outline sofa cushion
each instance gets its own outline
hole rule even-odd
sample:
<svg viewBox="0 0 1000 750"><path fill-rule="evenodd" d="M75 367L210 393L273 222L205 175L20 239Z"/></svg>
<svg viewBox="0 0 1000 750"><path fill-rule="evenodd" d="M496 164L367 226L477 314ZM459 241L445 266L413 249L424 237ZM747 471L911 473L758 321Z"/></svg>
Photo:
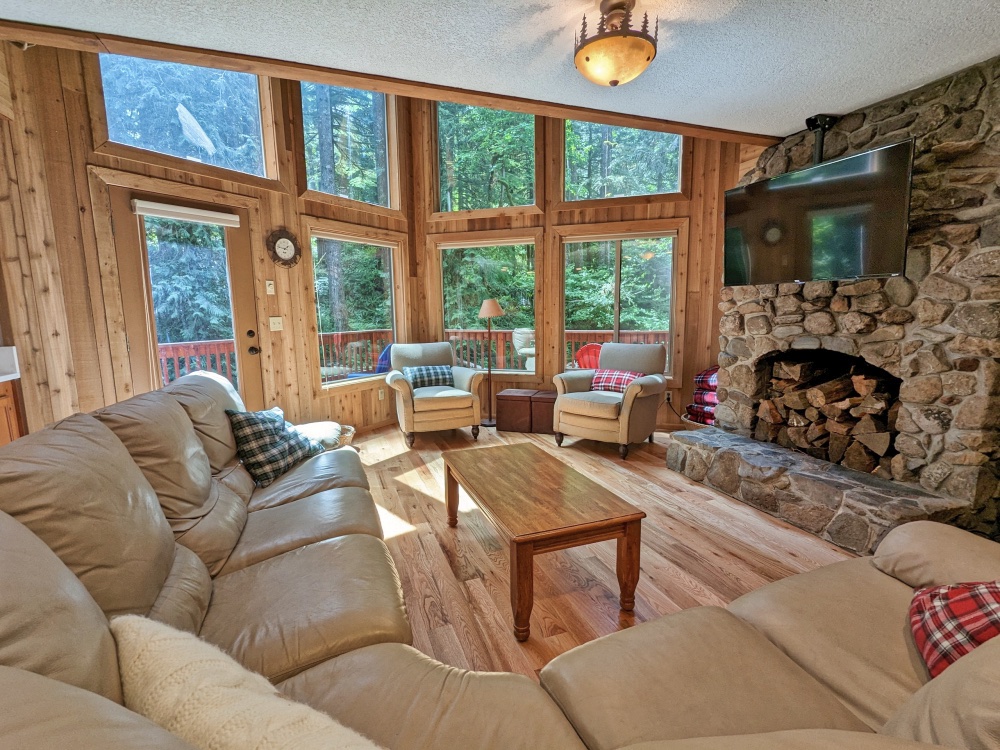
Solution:
<svg viewBox="0 0 1000 750"><path fill-rule="evenodd" d="M1000 639L995 639L984 644L954 664L915 693L886 724L880 731L884 734L904 739L970 750L997 750L1000 746Z"/></svg>
<svg viewBox="0 0 1000 750"><path fill-rule="evenodd" d="M245 411L245 406L230 382L217 374L204 371L200 371L179 378L161 389L178 401L189 417L203 445L213 472L219 472L236 457L236 444L226 410Z"/></svg>
<svg viewBox="0 0 1000 750"><path fill-rule="evenodd" d="M5 513L0 513L0 655L0 664L30 671L94 692L116 702L122 702L115 648L104 614L79 580L37 536ZM4 711L10 710L13 701L5 701Z"/></svg>
<svg viewBox="0 0 1000 750"><path fill-rule="evenodd" d="M200 633L206 640L221 647L248 668L275 681L285 679L313 665L347 651L380 642L410 642L411 636L399 579L385 543L369 535L351 535L313 544L215 579L212 602Z"/></svg>
<svg viewBox="0 0 1000 750"><path fill-rule="evenodd" d="M211 492L207 503L213 509L188 531L176 536L178 542L194 551L203 561L213 577L222 569L239 540L246 524L248 511L245 501L223 483L213 478L211 484Z"/></svg>
<svg viewBox="0 0 1000 750"><path fill-rule="evenodd" d="M48 750L66 747L75 750L107 750L111 748L126 748L138 750L193 750L192 746L141 716L95 693L29 672L0 666L0 694L6 697L0 716L0 736L4 747L20 750Z"/></svg>
<svg viewBox="0 0 1000 750"><path fill-rule="evenodd" d="M111 624L120 654L122 683L126 706L202 750L289 750L377 750L376 745L325 715L301 703L294 703L281 696L266 679L245 669L219 650L194 636L144 618L132 616L117 618Z"/></svg>
<svg viewBox="0 0 1000 750"><path fill-rule="evenodd" d="M605 391L582 392L566 393L558 396L556 409L562 411L583 416L615 420L619 418L624 394Z"/></svg>
<svg viewBox="0 0 1000 750"><path fill-rule="evenodd" d="M967 581L989 581L1000 580L1000 543L970 533L961 529L932 521L918 521L900 525L889 532L876 550L872 561L877 569L915 589Z"/></svg>
<svg viewBox="0 0 1000 750"><path fill-rule="evenodd" d="M170 570L174 556L173 535L152 488L114 433L91 415L78 414L0 448L0 510L6 511L38 535L82 582L107 616L130 613L146 614L153 605Z"/></svg>
<svg viewBox="0 0 1000 750"><path fill-rule="evenodd" d="M369 485L362 462L357 452L351 448L342 448L332 451L327 451L304 461L287 472L266 488L257 488L252 495L248 507L251 512L288 503L326 490L350 487L358 487L368 489Z"/></svg>
<svg viewBox="0 0 1000 750"><path fill-rule="evenodd" d="M307 457L323 452L323 446L298 432L292 424L286 421L280 408L276 407L270 410L251 412L226 411L232 425L237 444L237 453L258 486L265 487Z"/></svg>
<svg viewBox="0 0 1000 750"><path fill-rule="evenodd" d="M413 394L413 408L415 412L436 411L447 409L456 409L473 408L473 394L450 386L436 385L415 388Z"/></svg>
<svg viewBox="0 0 1000 750"><path fill-rule="evenodd" d="M174 561L169 575L158 597L148 615L152 619L176 628L194 633L199 631L208 608L212 592L212 580L204 563L194 552L183 546L176 543Z"/></svg>
<svg viewBox="0 0 1000 750"><path fill-rule="evenodd" d="M342 488L323 492L286 504L250 513L241 538L219 574L224 575L291 550L319 541L352 534L365 534L381 538L382 532L378 511L369 491L359 488Z"/></svg>
<svg viewBox="0 0 1000 750"><path fill-rule="evenodd" d="M640 743L619 750L935 750L927 745L881 735L837 730L811 729L724 737L698 738Z"/></svg>
<svg viewBox="0 0 1000 750"><path fill-rule="evenodd" d="M219 471L214 474L214 478L237 494L245 504L249 502L251 496L256 488L255 482L237 457Z"/></svg>
<svg viewBox="0 0 1000 750"><path fill-rule="evenodd" d="M386 747L416 750L435 750L439 748L489 748L508 750L585 750L575 731L551 699L537 684L522 675L472 672L442 664L412 648L399 644L380 644L359 649L317 665L278 685L280 690L294 700L309 704Z"/></svg>
<svg viewBox="0 0 1000 750"><path fill-rule="evenodd" d="M826 689L753 628L721 608L697 607L651 621L584 644L553 659L541 672L541 683L562 709L590 750L608 750L646 741L811 728L863 730L867 728Z"/></svg>
<svg viewBox="0 0 1000 750"><path fill-rule="evenodd" d="M910 632L908 614L912 591L908 586L876 570L870 558L860 558L830 565L778 581L739 598L729 605L729 610L762 632L797 663L828 688L873 730L880 728L929 678Z"/></svg>

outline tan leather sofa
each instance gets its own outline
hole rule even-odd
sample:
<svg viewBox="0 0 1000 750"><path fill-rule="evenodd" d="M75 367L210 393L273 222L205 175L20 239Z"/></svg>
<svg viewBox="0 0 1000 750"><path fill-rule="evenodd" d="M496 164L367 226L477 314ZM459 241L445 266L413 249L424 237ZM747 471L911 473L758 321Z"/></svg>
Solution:
<svg viewBox="0 0 1000 750"><path fill-rule="evenodd" d="M454 348L447 341L427 344L394 344L391 351L391 371L386 377L386 383L395 390L398 422L408 447L413 447L416 433L470 427L474 439L478 439L481 420L479 387L486 374L482 371L456 365ZM442 365L452 367L454 386L430 386L414 388L402 373L402 367Z"/></svg>
<svg viewBox="0 0 1000 750"><path fill-rule="evenodd" d="M239 401L225 384L199 375L91 415L77 415L0 449L0 689L7 699L0 714L0 746L24 748L188 747L179 739L124 708L109 615L139 613L200 634L272 680L287 695L322 710L392 750L415 748L721 750L740 748L902 750L941 746L899 738L929 680L908 630L907 609L914 587L957 581L1000 579L1000 545L929 521L907 524L891 531L874 556L840 563L764 586L725 607L694 608L596 640L556 658L541 672L541 686L521 675L470 672L441 664L406 645L410 635L396 571L379 534L359 457L348 449L312 457L267 489L255 489L238 465L221 408ZM985 747L969 729L995 715L993 691L969 687L947 719L972 739L946 743L971 750Z"/></svg>
<svg viewBox="0 0 1000 750"><path fill-rule="evenodd" d="M653 439L657 411L664 398L666 380L663 374L666 366L666 348L661 344L629 344L607 343L602 345L599 360L599 368L645 373L629 385L624 393L591 390L595 370L571 370L553 377L557 392L553 418L555 438L558 445L562 445L565 435L618 444L621 458L626 459L631 444Z"/></svg>

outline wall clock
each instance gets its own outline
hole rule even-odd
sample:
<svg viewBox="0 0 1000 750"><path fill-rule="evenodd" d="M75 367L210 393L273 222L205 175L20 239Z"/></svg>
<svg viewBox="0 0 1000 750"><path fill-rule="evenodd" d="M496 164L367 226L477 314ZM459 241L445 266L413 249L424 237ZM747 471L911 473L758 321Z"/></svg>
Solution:
<svg viewBox="0 0 1000 750"><path fill-rule="evenodd" d="M294 267L300 261L302 252L298 242L294 235L286 229L281 228L272 232L266 239L266 245L270 258L276 265L286 268Z"/></svg>
<svg viewBox="0 0 1000 750"><path fill-rule="evenodd" d="M782 239L784 235L784 228L780 222L772 220L764 225L762 233L762 239L765 244L769 246L777 245Z"/></svg>

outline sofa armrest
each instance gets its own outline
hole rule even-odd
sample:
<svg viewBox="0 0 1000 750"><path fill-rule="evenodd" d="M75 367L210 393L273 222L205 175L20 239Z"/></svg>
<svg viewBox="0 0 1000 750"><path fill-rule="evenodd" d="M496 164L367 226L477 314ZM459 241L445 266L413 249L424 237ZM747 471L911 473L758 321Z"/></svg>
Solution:
<svg viewBox="0 0 1000 750"><path fill-rule="evenodd" d="M570 371L555 375L553 379L557 392L560 395L567 393L584 392L591 390L592 381L596 371L592 369L582 370Z"/></svg>
<svg viewBox="0 0 1000 750"><path fill-rule="evenodd" d="M916 521L896 527L886 535L874 554L873 563L877 569L913 588L919 588L961 582L1000 580L1000 544L955 527L932 521Z"/></svg>
<svg viewBox="0 0 1000 750"><path fill-rule="evenodd" d="M477 394L479 386L484 378L486 373L481 370L460 366L453 366L452 369L455 386L458 389Z"/></svg>

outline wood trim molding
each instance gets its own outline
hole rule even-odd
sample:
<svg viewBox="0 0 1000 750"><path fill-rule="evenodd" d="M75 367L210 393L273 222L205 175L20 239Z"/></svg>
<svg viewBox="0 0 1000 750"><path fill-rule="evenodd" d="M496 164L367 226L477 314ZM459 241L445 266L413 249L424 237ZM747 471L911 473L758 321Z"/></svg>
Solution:
<svg viewBox="0 0 1000 750"><path fill-rule="evenodd" d="M681 135L767 146L781 142L777 137L580 107L405 80L391 77L345 71L298 63L142 40L98 33L0 20L0 39L99 53L104 52L228 69L293 80L306 80L340 86L366 89L394 95L495 107L549 117L588 120L676 133Z"/></svg>

